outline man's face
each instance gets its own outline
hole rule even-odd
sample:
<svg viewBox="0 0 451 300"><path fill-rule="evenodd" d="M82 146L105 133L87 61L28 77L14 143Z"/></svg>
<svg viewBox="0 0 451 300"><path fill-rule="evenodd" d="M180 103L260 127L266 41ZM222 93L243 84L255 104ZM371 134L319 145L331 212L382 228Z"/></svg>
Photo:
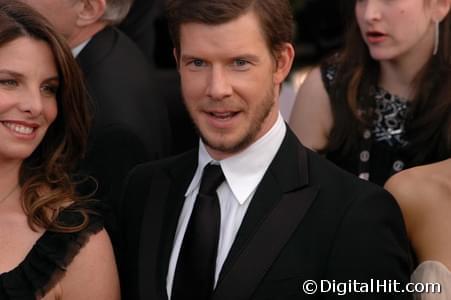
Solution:
<svg viewBox="0 0 451 300"><path fill-rule="evenodd" d="M210 154L216 159L223 159L241 151L265 134L270 129L277 119L278 113L278 87L286 75L281 73L266 43L258 20L254 13L248 13L227 23L216 25L210 25L198 23L190 23L182 24L180 31L180 56L178 62L184 100L187 108Z"/></svg>
<svg viewBox="0 0 451 300"><path fill-rule="evenodd" d="M20 0L26 3L32 7L40 13L50 21L57 31L65 37L69 42L73 36L76 29L76 22L81 1L79 0Z"/></svg>

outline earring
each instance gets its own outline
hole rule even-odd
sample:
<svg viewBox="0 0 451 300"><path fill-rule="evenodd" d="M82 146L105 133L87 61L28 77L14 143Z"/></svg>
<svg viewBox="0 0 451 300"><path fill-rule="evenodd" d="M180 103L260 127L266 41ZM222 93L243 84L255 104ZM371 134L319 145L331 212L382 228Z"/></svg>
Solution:
<svg viewBox="0 0 451 300"><path fill-rule="evenodd" d="M438 51L439 45L439 21L435 21L435 35L434 44L433 55L436 55Z"/></svg>

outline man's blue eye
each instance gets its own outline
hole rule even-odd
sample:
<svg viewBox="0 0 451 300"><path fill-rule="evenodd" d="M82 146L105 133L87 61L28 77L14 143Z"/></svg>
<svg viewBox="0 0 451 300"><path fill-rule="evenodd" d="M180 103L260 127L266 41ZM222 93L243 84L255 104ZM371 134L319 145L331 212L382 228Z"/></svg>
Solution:
<svg viewBox="0 0 451 300"><path fill-rule="evenodd" d="M203 65L203 61L198 59L197 59L193 61L193 64L198 67L201 67Z"/></svg>
<svg viewBox="0 0 451 300"><path fill-rule="evenodd" d="M250 62L246 60L242 59L235 59L233 62L232 66L238 70L243 70L243 71L248 69L249 66L250 68Z"/></svg>

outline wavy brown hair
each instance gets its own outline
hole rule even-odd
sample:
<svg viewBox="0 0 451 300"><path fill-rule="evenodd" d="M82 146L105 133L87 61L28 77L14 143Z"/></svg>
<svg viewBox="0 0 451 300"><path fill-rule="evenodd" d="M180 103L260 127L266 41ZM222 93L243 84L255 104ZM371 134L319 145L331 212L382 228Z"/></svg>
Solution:
<svg viewBox="0 0 451 300"><path fill-rule="evenodd" d="M329 59L326 64L338 65L336 80L331 87L331 102L334 121L334 125L329 136L329 141L325 151L338 151L344 156L348 155L357 149L358 143L364 129L372 123L374 117L375 101L371 94L371 87L377 86L380 73L378 62L371 58L367 47L363 40L354 14L355 0L345 0L343 8L348 19L345 47L340 54ZM450 12L440 24L439 48L437 54L431 57L417 75L414 83L415 87L415 93L412 100L412 104L406 124L406 131L407 137L410 142L406 152L415 164L448 158L451 154L450 127L451 99L451 18Z"/></svg>
<svg viewBox="0 0 451 300"><path fill-rule="evenodd" d="M71 52L62 37L57 34L47 20L25 4L15 0L0 0L0 47L20 37L27 37L46 42L52 51L57 67L60 84L56 95L58 112L56 119L51 125L42 141L32 154L24 160L19 173L19 183L22 189L22 205L28 219L29 226L33 229L39 227L55 231L71 232L79 230L86 226L88 219L87 212L77 204L80 199L75 192L75 184L72 180L70 173L85 151L87 140L90 117L86 91L81 73ZM81 222L76 224L63 224L57 221L59 212L70 205L70 209L79 211L83 217Z"/></svg>

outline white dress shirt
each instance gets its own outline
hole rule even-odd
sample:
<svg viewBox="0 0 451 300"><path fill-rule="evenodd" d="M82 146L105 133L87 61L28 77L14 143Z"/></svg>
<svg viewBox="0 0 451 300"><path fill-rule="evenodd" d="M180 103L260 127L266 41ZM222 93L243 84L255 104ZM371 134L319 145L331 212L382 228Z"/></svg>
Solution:
<svg viewBox="0 0 451 300"><path fill-rule="evenodd" d="M267 133L254 143L240 153L220 161L215 161L208 153L202 141L200 141L198 163L197 169L191 182L185 194L185 201L179 218L167 275L167 291L169 298L171 294L176 265L182 243L198 192L203 170L205 166L211 162L220 165L226 180L218 187L217 192L220 204L221 215L220 232L216 262L215 285L223 264L234 241L235 237L256 189L280 147L286 132L286 126L280 112L277 121Z"/></svg>
<svg viewBox="0 0 451 300"><path fill-rule="evenodd" d="M85 41L79 45L71 49L72 53L75 59L78 55L79 55L81 51L85 48L88 43L90 42L91 38L89 38L89 39Z"/></svg>

